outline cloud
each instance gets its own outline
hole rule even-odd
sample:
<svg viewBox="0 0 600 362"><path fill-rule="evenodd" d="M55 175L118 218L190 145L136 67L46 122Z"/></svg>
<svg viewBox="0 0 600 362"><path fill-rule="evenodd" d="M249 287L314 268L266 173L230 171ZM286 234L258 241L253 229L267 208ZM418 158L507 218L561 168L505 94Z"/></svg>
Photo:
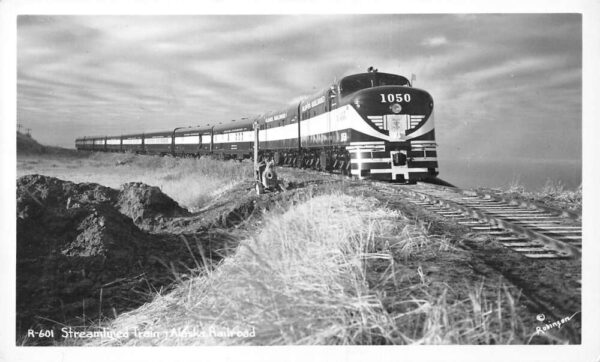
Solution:
<svg viewBox="0 0 600 362"><path fill-rule="evenodd" d="M448 43L446 37L442 36L434 36L436 37L431 37L424 40L423 39L422 45L429 47L436 47L444 45Z"/></svg>
<svg viewBox="0 0 600 362"><path fill-rule="evenodd" d="M43 143L72 146L76 135L109 134L168 129L183 125L215 123L286 107L291 101L322 88L345 75L365 71L370 65L386 72L417 76L416 86L428 90L435 98L437 130L440 159L479 157L510 159L524 155L541 159L581 159L581 16L577 14L472 14L466 15L282 15L146 16L19 16L17 32L18 117Z"/></svg>

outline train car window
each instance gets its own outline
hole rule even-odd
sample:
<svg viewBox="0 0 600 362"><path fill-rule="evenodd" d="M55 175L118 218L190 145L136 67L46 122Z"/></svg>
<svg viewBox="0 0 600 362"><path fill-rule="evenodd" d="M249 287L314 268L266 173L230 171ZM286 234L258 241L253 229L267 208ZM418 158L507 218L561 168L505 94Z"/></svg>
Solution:
<svg viewBox="0 0 600 362"><path fill-rule="evenodd" d="M352 76L344 78L340 83L341 92L343 96L350 94L362 89L369 88L373 86L372 80L370 76L362 76L358 75L356 76Z"/></svg>
<svg viewBox="0 0 600 362"><path fill-rule="evenodd" d="M406 86L410 86L410 82L404 77L396 75L390 74L385 74L380 73L376 74L376 82L377 86L393 85Z"/></svg>

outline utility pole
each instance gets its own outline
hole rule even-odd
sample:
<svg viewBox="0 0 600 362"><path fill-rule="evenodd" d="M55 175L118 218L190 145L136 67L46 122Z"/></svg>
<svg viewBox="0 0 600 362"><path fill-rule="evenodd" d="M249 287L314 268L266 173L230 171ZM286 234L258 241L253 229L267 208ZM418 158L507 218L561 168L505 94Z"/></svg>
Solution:
<svg viewBox="0 0 600 362"><path fill-rule="evenodd" d="M259 150L259 126L258 122L254 122L253 126L254 130L254 153L253 157L254 165L254 174L256 185L256 191L258 195L264 193L264 186L261 181L262 172L261 165L258 160Z"/></svg>

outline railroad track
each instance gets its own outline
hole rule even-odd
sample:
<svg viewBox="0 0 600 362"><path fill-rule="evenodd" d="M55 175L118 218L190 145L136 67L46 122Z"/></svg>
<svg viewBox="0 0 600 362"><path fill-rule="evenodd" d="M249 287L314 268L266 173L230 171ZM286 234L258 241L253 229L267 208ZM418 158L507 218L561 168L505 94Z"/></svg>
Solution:
<svg viewBox="0 0 600 362"><path fill-rule="evenodd" d="M468 227L475 232L486 234L492 237L504 246L531 259L549 259L580 258L582 241L581 215L576 213L553 209L539 204L513 199L507 199L489 194L485 194L429 184L420 183L415 185L382 185L380 191L402 194L403 198L413 204L417 205L457 223Z"/></svg>
<svg viewBox="0 0 600 362"><path fill-rule="evenodd" d="M381 192L392 194L402 194L403 199L467 227L476 232L491 236L502 245L531 259L580 259L582 242L581 214L552 208L538 203L525 201L518 199L508 199L501 196L426 183L418 183L414 185L400 185L374 181L370 181L373 187ZM329 172L314 171L320 174L332 176Z"/></svg>

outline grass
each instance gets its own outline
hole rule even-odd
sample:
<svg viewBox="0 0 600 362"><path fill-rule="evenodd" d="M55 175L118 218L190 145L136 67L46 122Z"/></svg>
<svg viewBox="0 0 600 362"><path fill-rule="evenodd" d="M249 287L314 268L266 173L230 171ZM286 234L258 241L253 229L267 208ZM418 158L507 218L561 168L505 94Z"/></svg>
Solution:
<svg viewBox="0 0 600 362"><path fill-rule="evenodd" d="M154 301L115 319L108 327L111 331L128 332L127 337L92 340L91 345L192 345L391 344L496 343L523 342L522 326L515 311L515 299L508 290L500 285L490 300L487 286L470 284L462 285L467 292L464 298L447 297L452 291L432 285L425 260L416 270L405 271L402 263L439 253L452 253L452 247L443 239L427 236L425 227L412 224L399 213L382 207L374 200L334 193L315 197L285 212L271 212L260 234L241 243L236 253L226 258L213 269L198 271L198 275L182 282L170 293L156 296ZM377 275L378 283L373 282L373 265L383 268ZM392 298L381 288L394 285ZM409 273L419 275L413 281Z"/></svg>
<svg viewBox="0 0 600 362"><path fill-rule="evenodd" d="M467 291L467 298L460 300L448 301L448 290L444 290L440 295L429 295L424 299L414 301L418 306L412 313L413 324L417 331L421 331L421 335L410 342L417 344L524 344L524 327L517 313L515 299L506 286L499 285L493 299L489 299L484 290L485 283L483 282L478 286L465 286Z"/></svg>
<svg viewBox="0 0 600 362"><path fill-rule="evenodd" d="M330 189L328 194L311 197L293 206L285 205L266 214L260 232L254 237L241 241L236 251L217 264L209 266L206 260L200 261L192 276L175 275L176 285L167 292L155 292L153 301L109 321L99 321L82 329L91 331L106 327L110 331L128 332L127 337L92 339L91 345L216 345L367 344L489 344L526 343L529 337L523 325L518 308L518 293L500 281L467 280L465 270L459 270L453 278L443 278L452 270L457 251L446 239L430 234L427 225L417 223L369 198L345 195L339 190ZM237 183L252 178L252 164L243 162L147 156L128 154L93 153L73 156L50 154L18 156L18 175L38 173L78 182L94 182L116 188L126 182L137 181L157 186L185 207L198 210L220 193L226 192ZM546 193L559 195L565 191L556 186L547 188ZM87 340L67 340L62 345L82 344Z"/></svg>
<svg viewBox="0 0 600 362"><path fill-rule="evenodd" d="M241 180L246 180L252 177L252 163L233 161L221 161L208 158L183 158L148 156L143 155L112 153L92 153L90 154L76 154L72 156L46 154L38 155L19 155L17 162L17 175L22 176L28 174L38 173L76 182L93 182L118 189L121 184L128 182L143 182L147 184L160 187L163 192L167 194L183 206L194 211L201 208L218 194L226 191Z"/></svg>
<svg viewBox="0 0 600 362"><path fill-rule="evenodd" d="M552 203L575 208L581 209L582 205L582 185L573 190L567 189L563 183L559 180L552 180L548 179L542 188L537 190L528 190L517 180L512 181L503 192L523 197L541 202Z"/></svg>

